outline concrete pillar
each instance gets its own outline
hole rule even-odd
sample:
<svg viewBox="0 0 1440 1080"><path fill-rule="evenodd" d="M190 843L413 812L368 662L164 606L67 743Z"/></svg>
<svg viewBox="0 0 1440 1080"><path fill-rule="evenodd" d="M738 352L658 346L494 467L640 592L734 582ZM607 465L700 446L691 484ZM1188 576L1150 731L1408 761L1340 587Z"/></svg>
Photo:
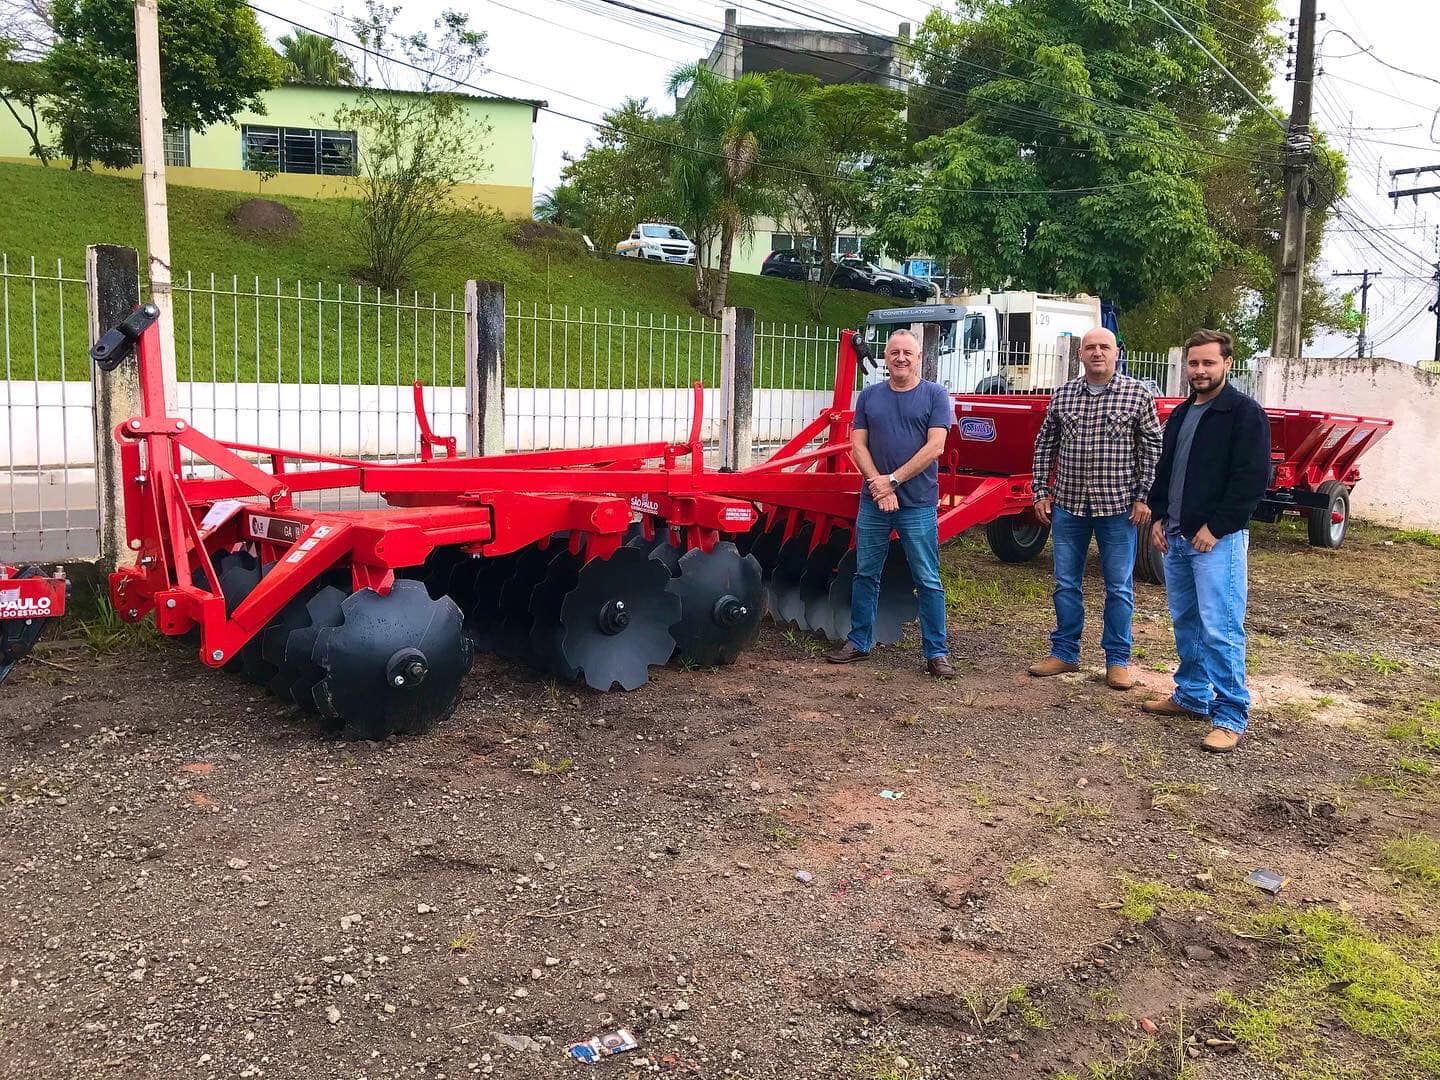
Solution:
<svg viewBox="0 0 1440 1080"><path fill-rule="evenodd" d="M505 288L502 282L469 280L465 284L465 381L467 408L467 448L470 455L493 455L505 452L504 396L505 316Z"/></svg>
<svg viewBox="0 0 1440 1080"><path fill-rule="evenodd" d="M742 469L752 464L753 432L755 311L748 308L726 307L722 314L720 389L722 415L720 429L720 464L721 468Z"/></svg>
<svg viewBox="0 0 1440 1080"><path fill-rule="evenodd" d="M134 563L134 555L128 546L123 505L124 478L120 467L120 448L113 431L122 422L141 413L138 360L133 353L108 374L92 366L97 505L99 513L97 532L99 564L109 570ZM101 336L126 318L139 303L138 255L135 249L111 245L93 245L86 248L86 268L89 342L93 346Z"/></svg>
<svg viewBox="0 0 1440 1080"><path fill-rule="evenodd" d="M719 69L718 74L727 79L736 79L743 73L743 43L738 35L738 11L734 8L726 8L725 13L725 23Z"/></svg>

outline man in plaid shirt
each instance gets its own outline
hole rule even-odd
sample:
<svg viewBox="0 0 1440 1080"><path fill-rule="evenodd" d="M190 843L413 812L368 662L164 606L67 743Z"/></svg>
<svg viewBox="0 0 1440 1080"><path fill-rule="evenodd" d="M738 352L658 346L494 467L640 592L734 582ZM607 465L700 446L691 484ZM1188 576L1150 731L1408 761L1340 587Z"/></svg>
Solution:
<svg viewBox="0 0 1440 1080"><path fill-rule="evenodd" d="M1032 468L1036 518L1050 527L1054 562L1056 627L1050 636L1050 655L1028 667L1031 675L1045 677L1078 670L1084 617L1082 583L1092 534L1098 546L1105 589L1102 644L1106 663L1106 682L1112 689L1125 690L1135 685L1129 670L1133 614L1133 573L1137 527L1147 526L1151 515L1146 500L1161 450L1162 436L1153 397L1141 382L1117 372L1118 346L1113 332L1097 327L1083 336L1080 353L1085 373L1054 392L1035 444Z"/></svg>

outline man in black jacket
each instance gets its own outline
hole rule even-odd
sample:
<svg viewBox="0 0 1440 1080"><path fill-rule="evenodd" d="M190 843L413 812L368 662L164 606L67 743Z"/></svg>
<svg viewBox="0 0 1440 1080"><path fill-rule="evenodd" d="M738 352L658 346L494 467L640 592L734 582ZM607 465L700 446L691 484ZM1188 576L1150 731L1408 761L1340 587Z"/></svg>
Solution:
<svg viewBox="0 0 1440 1080"><path fill-rule="evenodd" d="M1248 724L1244 619L1247 597L1248 520L1265 494L1270 474L1270 435L1268 419L1261 405L1230 384L1233 339L1228 333L1201 329L1185 341L1191 396L1171 414L1165 428L1161 456L1147 501L1152 513L1152 541L1164 554L1166 586L1179 659L1173 696L1141 705L1147 713L1210 720L1213 728L1200 744L1204 750L1226 754L1238 745Z"/></svg>

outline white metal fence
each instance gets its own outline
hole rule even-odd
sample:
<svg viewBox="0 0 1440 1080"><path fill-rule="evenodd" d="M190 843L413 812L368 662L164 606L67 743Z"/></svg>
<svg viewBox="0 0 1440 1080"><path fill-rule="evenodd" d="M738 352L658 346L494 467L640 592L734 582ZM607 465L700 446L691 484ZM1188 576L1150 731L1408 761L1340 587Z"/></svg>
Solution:
<svg viewBox="0 0 1440 1080"><path fill-rule="evenodd" d="M420 380L430 424L438 435L455 437L460 454L478 451L471 446L474 358L466 357L468 316L459 294L384 293L361 287L186 274L174 288L179 412L196 427L221 440L350 458L399 461L417 456L419 433L413 410L413 383ZM509 451L686 439L692 420L694 383L705 386L703 438L713 452L721 432L723 396L719 389L726 332L715 319L556 305L516 304L504 308L504 444ZM0 561L86 557L96 551L94 395L89 357L89 284L71 269L0 257L0 314L3 318L3 378L0 382ZM839 328L761 321L753 327L753 434L759 447L783 442L820 414L831 402ZM1052 388L1079 370L1072 356L1041 352L975 361L950 389L1020 392ZM1164 396L1185 393L1184 371L1172 355L1130 353L1126 367ZM309 505L355 504L355 492L306 494ZM1252 373L1240 368L1236 379L1253 392ZM941 373L967 359L941 356Z"/></svg>

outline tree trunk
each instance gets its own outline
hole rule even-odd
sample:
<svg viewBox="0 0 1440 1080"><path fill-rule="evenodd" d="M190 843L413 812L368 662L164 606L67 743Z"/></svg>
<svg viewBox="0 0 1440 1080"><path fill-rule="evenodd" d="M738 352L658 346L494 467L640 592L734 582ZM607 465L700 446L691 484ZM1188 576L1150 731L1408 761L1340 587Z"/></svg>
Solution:
<svg viewBox="0 0 1440 1080"><path fill-rule="evenodd" d="M731 263L735 229L731 218L727 216L721 227L719 261L711 297L710 316L719 318L725 305Z"/></svg>
<svg viewBox="0 0 1440 1080"><path fill-rule="evenodd" d="M709 312L707 273L705 265L706 245L702 242L697 242L696 247L695 273L696 303L702 312Z"/></svg>

